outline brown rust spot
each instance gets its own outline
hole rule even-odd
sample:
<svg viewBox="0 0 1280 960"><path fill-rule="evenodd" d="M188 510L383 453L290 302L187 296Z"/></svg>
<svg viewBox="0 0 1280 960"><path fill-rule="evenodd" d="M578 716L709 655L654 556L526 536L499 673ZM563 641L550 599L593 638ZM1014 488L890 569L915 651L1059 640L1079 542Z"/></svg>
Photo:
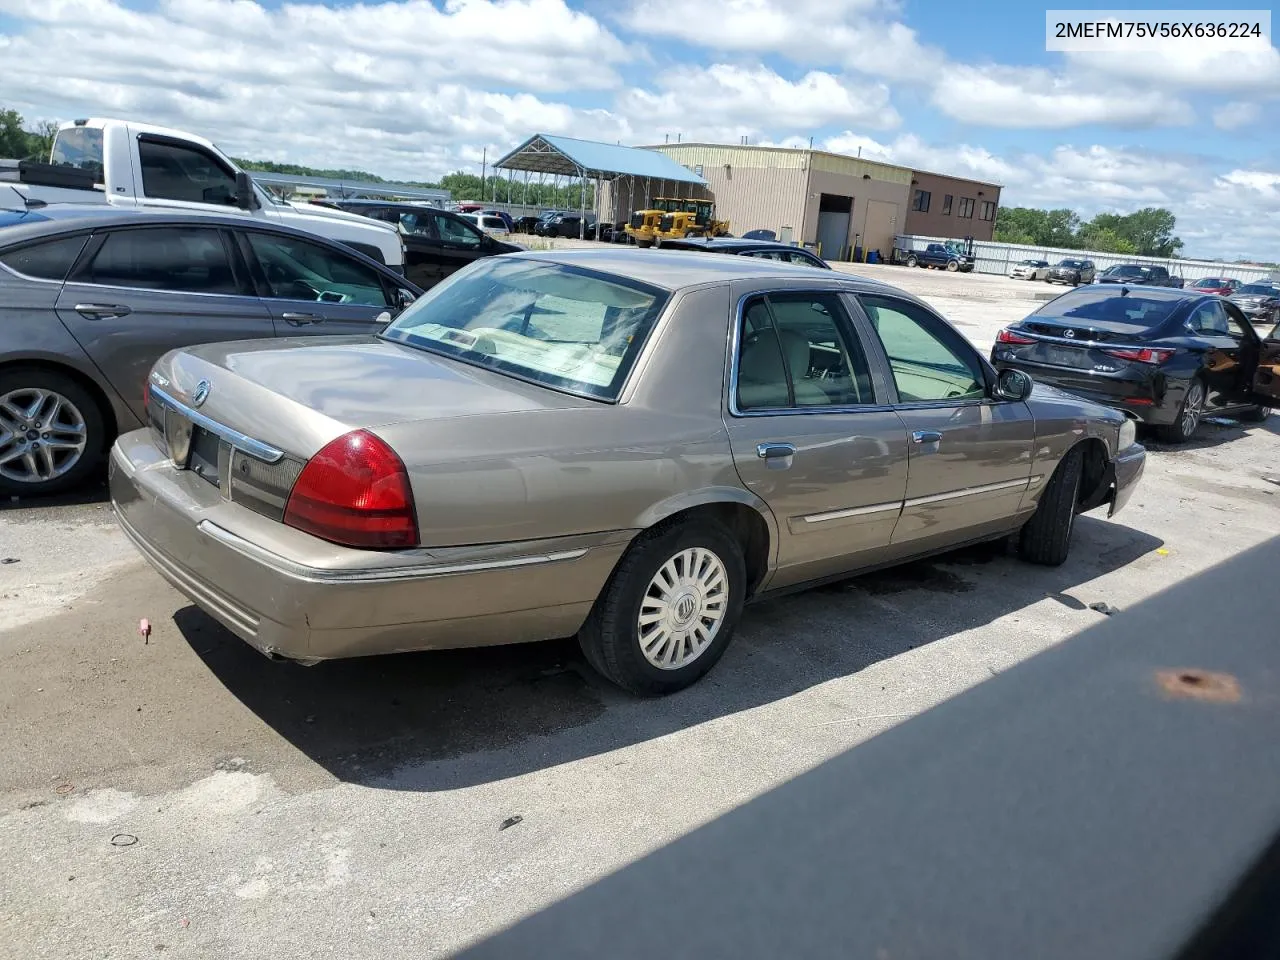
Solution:
<svg viewBox="0 0 1280 960"><path fill-rule="evenodd" d="M1213 672L1197 669L1158 670L1155 677L1166 696L1222 703L1236 703L1242 698L1239 684L1235 677L1229 674Z"/></svg>

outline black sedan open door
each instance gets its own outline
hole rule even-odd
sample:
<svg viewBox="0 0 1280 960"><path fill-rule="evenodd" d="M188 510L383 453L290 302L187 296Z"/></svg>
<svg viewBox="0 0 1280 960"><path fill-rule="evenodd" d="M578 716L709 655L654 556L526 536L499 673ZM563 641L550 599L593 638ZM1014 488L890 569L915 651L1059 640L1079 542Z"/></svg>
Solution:
<svg viewBox="0 0 1280 960"><path fill-rule="evenodd" d="M1280 323L1261 344L1256 368L1253 374L1251 401L1258 404L1280 409Z"/></svg>

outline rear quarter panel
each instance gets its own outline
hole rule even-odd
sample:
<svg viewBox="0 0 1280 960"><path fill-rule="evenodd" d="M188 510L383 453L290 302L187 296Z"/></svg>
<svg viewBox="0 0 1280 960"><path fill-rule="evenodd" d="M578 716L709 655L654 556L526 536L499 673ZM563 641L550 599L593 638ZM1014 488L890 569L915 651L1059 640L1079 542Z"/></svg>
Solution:
<svg viewBox="0 0 1280 960"><path fill-rule="evenodd" d="M728 331L729 291L725 284L684 293L667 307L617 404L595 403L580 407L392 424L375 430L399 452L410 472L423 546L478 544L643 529L682 509L708 502L731 501L753 505L772 527L768 508L739 483L721 414Z"/></svg>
<svg viewBox="0 0 1280 960"><path fill-rule="evenodd" d="M0 370L24 364L36 364L70 370L93 384L109 408L104 413L120 432L142 426L120 395L113 389L82 347L58 318L54 307L63 284L57 282L24 278L0 266Z"/></svg>
<svg viewBox="0 0 1280 960"><path fill-rule="evenodd" d="M1079 443L1094 437L1105 445L1107 459L1113 459L1118 451L1119 429L1126 417L1122 412L1075 397L1042 385L1038 385L1027 403L1035 420L1036 437L1032 455L1032 476L1042 476L1042 480L1025 494L1021 508L1029 509L1035 506L1062 458Z"/></svg>

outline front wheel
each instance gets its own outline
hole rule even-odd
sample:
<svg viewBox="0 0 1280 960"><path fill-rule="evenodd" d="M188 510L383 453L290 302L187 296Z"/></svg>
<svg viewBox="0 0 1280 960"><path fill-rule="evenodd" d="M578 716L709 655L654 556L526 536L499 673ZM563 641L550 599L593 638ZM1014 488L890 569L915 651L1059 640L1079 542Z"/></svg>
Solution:
<svg viewBox="0 0 1280 960"><path fill-rule="evenodd" d="M1019 537L1019 551L1024 559L1033 563L1050 566L1059 566L1067 559L1083 470L1083 448L1077 445L1060 462L1040 498L1036 511L1022 528Z"/></svg>
<svg viewBox="0 0 1280 960"><path fill-rule="evenodd" d="M959 263L953 260L947 262L946 269L949 272L956 272L959 268Z"/></svg>
<svg viewBox="0 0 1280 960"><path fill-rule="evenodd" d="M12 496L44 496L70 489L84 481L99 463L105 448L106 435L103 416L93 397L73 379L56 372L38 368L18 368L0 374L0 493Z"/></svg>
<svg viewBox="0 0 1280 960"><path fill-rule="evenodd" d="M624 689L639 696L659 696L686 688L708 672L727 648L743 606L746 584L745 562L739 542L719 525L708 521L694 521L644 533L632 545L608 581L578 637L587 661L602 675Z"/></svg>
<svg viewBox="0 0 1280 960"><path fill-rule="evenodd" d="M1179 410L1174 424L1157 427L1157 435L1166 442L1173 444L1185 443L1193 437L1203 414L1206 392L1204 383L1198 379L1191 382Z"/></svg>

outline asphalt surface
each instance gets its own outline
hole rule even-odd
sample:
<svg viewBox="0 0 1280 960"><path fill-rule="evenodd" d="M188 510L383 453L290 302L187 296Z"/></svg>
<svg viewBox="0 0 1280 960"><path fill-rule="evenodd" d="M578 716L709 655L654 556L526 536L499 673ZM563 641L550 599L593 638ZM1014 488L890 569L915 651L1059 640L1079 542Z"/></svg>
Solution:
<svg viewBox="0 0 1280 960"><path fill-rule="evenodd" d="M446 956L922 710L1080 631L1104 616L1091 603L1124 609L1274 535L1280 511L1280 450L1280 415L1258 425L1204 423L1194 442L1178 449L1151 444L1147 473L1129 506L1112 521L1099 512L1080 519L1069 561L1057 570L1026 565L994 546L973 549L751 607L725 659L696 687L661 701L633 701L593 675L571 642L299 666L268 662L207 618L140 561L114 526L102 485L60 502L13 502L0 509L0 562L0 600L0 955L28 958L275 957L304 951L309 957L378 958ZM1002 325L1035 308L1004 279L867 267L928 298L984 349Z"/></svg>

